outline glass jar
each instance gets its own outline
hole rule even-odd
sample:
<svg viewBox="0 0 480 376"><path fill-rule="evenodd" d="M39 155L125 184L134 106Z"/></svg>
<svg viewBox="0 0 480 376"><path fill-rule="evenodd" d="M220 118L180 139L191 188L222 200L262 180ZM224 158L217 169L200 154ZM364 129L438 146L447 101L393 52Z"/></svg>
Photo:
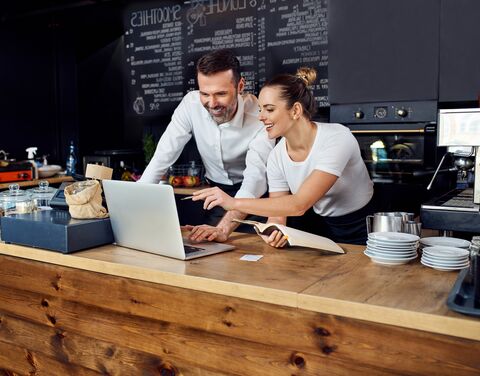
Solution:
<svg viewBox="0 0 480 376"><path fill-rule="evenodd" d="M3 192L0 196L0 202L1 214L7 216L17 214L24 214L33 212L35 208L31 195L27 192L20 189L18 184L10 184L8 192Z"/></svg>
<svg viewBox="0 0 480 376"><path fill-rule="evenodd" d="M200 174L200 168L197 166L195 161L190 161L189 163L189 167L187 171L187 175L190 176L199 176Z"/></svg>
<svg viewBox="0 0 480 376"><path fill-rule="evenodd" d="M38 187L26 191L30 193L35 206L38 208L50 207L50 202L57 190L53 187L49 187L49 182L45 180L40 181Z"/></svg>

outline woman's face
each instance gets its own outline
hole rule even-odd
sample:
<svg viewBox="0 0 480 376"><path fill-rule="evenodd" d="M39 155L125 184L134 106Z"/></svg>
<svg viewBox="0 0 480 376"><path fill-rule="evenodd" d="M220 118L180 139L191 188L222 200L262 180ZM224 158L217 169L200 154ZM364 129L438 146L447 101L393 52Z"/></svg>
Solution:
<svg viewBox="0 0 480 376"><path fill-rule="evenodd" d="M293 124L292 111L288 109L286 101L279 97L280 91L278 87L272 86L274 87L266 87L262 89L259 95L259 103L260 107L259 120L263 122L265 126L270 139L274 139L285 135Z"/></svg>

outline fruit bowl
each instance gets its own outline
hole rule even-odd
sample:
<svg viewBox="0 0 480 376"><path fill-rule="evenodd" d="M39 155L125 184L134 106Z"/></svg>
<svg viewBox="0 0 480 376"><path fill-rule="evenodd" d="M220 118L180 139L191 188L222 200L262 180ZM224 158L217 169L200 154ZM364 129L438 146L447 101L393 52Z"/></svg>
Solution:
<svg viewBox="0 0 480 376"><path fill-rule="evenodd" d="M192 170L192 163L188 164L181 164L170 167L168 171L168 184L174 187L193 187L200 186L201 184L204 173L204 167L200 164L196 164Z"/></svg>
<svg viewBox="0 0 480 376"><path fill-rule="evenodd" d="M201 181L199 177L197 176L190 176L188 175L184 176L180 176L170 175L168 180L169 184L173 186L174 187L195 187L200 185Z"/></svg>

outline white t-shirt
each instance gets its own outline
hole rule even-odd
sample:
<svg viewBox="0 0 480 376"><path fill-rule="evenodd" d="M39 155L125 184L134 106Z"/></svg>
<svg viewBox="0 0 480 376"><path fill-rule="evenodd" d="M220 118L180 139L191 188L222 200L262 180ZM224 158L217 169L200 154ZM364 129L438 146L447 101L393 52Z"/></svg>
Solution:
<svg viewBox="0 0 480 376"><path fill-rule="evenodd" d="M212 118L200 101L199 90L188 92L176 109L166 130L159 141L154 155L139 181L147 183L158 183L167 170L179 157L185 145L193 134L206 171L205 175L209 179L220 184L231 185L242 182L241 187L235 197L252 198L259 197L267 191L266 172L266 165L269 154L273 148L274 140L269 140L265 128L258 118L258 102L256 97L250 94L238 95L238 107L236 113L231 121L218 125Z"/></svg>
<svg viewBox="0 0 480 376"><path fill-rule="evenodd" d="M351 213L365 206L373 196L373 185L361 156L358 143L348 128L340 124L332 123L315 123L317 127L316 137L309 154L305 160L300 162L292 161L287 152L286 143L284 138L279 142L269 156L267 167L268 184L270 192L282 192L289 191L293 194L297 192L308 176L315 170L319 170L337 176L337 180L331 188L312 208L318 215L335 217Z"/></svg>

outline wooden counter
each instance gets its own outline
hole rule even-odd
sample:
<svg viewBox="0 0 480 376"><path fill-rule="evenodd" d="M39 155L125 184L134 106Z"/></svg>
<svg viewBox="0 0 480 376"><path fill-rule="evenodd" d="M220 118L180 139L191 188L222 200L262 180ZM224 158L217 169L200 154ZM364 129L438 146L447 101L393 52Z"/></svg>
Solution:
<svg viewBox="0 0 480 376"><path fill-rule="evenodd" d="M207 185L202 185L204 186L192 187L178 187L174 188L175 195L176 194L181 195L185 195L189 196L193 194L193 192L203 189L211 187Z"/></svg>
<svg viewBox="0 0 480 376"><path fill-rule="evenodd" d="M364 247L344 245L347 255L333 255L301 249L276 250L266 245L255 235L235 234L230 241L238 247L234 251L185 262L114 246L106 246L69 255L0 243L0 368L22 374L49 370L46 374L193 375L378 375L383 374L476 375L480 373L480 320L449 311L444 303L458 273L436 271L425 267L418 262L392 267L376 265L361 253ZM245 254L263 254L263 258L257 263L238 260Z"/></svg>
<svg viewBox="0 0 480 376"><path fill-rule="evenodd" d="M8 188L10 184L18 184L22 189L22 187L26 188L38 186L39 182L45 180L49 182L49 184L58 184L67 181L73 181L73 178L70 176L61 175L63 176L55 176L48 178L42 178L33 180L12 182L0 183L0 190L7 189L9 189Z"/></svg>

